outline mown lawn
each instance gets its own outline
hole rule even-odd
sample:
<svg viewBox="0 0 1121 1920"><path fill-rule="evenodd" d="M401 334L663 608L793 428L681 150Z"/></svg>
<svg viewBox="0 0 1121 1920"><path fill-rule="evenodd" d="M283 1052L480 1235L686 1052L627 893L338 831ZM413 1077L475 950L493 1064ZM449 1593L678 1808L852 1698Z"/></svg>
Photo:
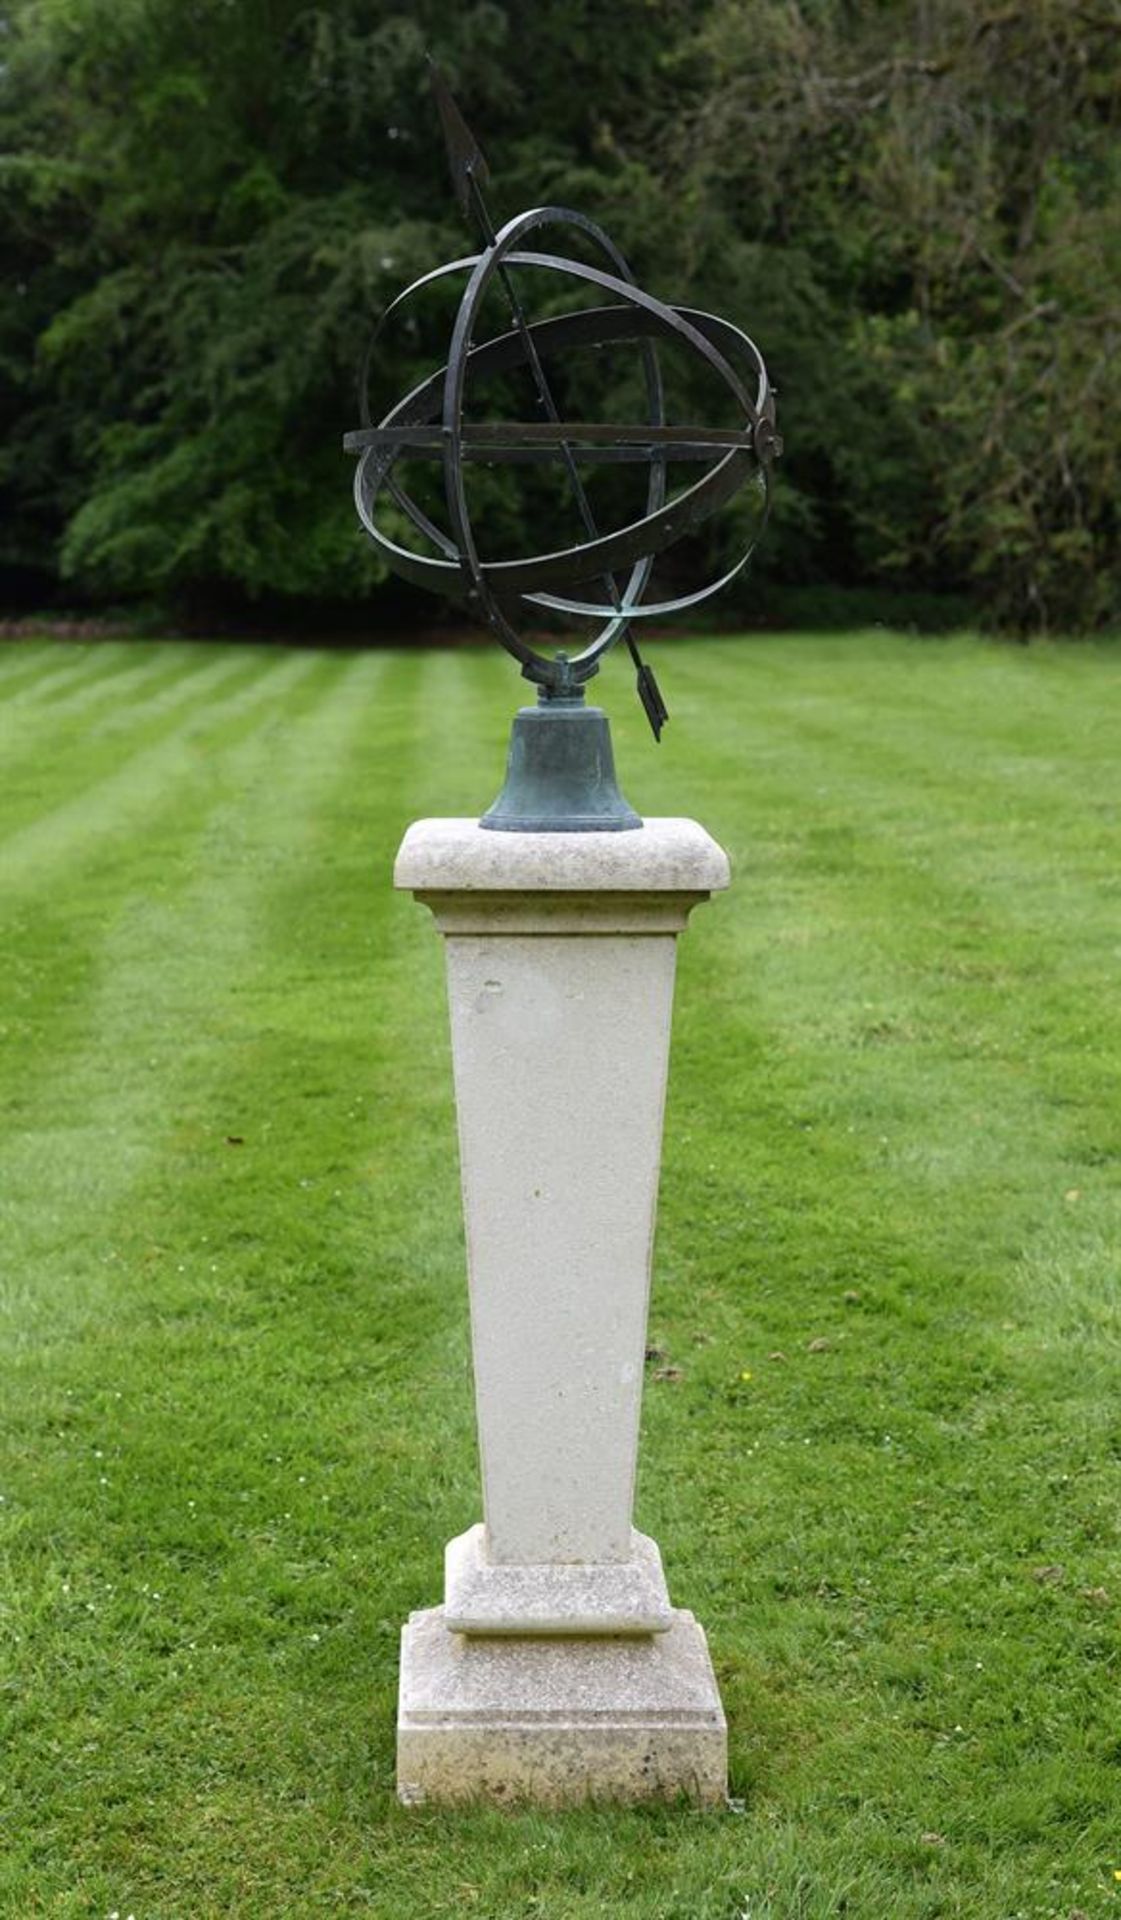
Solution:
<svg viewBox="0 0 1121 1920"><path fill-rule="evenodd" d="M705 1621L732 1729L730 1809L444 1814L395 1806L393 1732L398 1624L439 1597L443 1541L478 1517L464 1287L439 941L425 912L389 890L391 856L411 816L477 811L494 796L517 676L498 653L327 655L249 646L19 643L0 651L2 973L0 1125L3 1711L1 1913L152 1920L345 1915L752 1920L1017 1920L1121 1914L1121 1562L1121 865L1118 855L1120 649L1010 648L879 635L678 643L656 650L674 722L655 752L618 660L603 677L626 792L643 811L695 813L731 850L735 890L697 915L683 940L651 1337L682 1377L648 1384L638 1521L661 1540L674 1596Z"/></svg>

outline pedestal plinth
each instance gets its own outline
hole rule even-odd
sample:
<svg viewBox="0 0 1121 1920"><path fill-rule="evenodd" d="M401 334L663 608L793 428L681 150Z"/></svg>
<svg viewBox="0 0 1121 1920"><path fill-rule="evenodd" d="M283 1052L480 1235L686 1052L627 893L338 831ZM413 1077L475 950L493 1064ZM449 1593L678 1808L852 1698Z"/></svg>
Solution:
<svg viewBox="0 0 1121 1920"><path fill-rule="evenodd" d="M636 1452L677 937L692 907L729 882L726 856L694 821L653 819L631 833L492 833L466 820L425 820L407 831L394 880L432 909L445 940L465 1220L484 1521L447 1547L444 1605L413 1616L403 1633L397 1787L403 1800L524 1797L555 1805L585 1798L723 1797L725 1724L703 1634L691 1614L671 1608L657 1545L632 1529Z"/></svg>

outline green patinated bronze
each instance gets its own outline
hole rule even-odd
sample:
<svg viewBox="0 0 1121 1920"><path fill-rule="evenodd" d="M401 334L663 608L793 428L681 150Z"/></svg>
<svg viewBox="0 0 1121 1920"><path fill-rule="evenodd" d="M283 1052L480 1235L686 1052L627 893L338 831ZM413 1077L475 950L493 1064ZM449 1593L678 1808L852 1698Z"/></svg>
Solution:
<svg viewBox="0 0 1121 1920"><path fill-rule="evenodd" d="M585 705L583 688L576 687L558 696L541 689L538 706L519 708L512 724L505 781L501 793L479 823L486 829L511 832L620 831L638 829L644 824L618 788L608 720L602 709Z"/></svg>

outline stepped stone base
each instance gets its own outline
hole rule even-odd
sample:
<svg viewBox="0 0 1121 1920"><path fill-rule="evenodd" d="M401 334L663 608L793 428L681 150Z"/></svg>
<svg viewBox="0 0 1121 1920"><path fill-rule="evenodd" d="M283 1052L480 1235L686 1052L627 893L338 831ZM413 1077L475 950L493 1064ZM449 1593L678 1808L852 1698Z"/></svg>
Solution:
<svg viewBox="0 0 1121 1920"><path fill-rule="evenodd" d="M509 1638L472 1636L448 1630L443 1607L414 1613L403 1631L398 1726L398 1796L406 1804L527 1801L558 1807L596 1800L634 1802L685 1797L699 1805L720 1805L726 1797L726 1724L703 1631L690 1612L675 1610L670 1630L641 1638Z"/></svg>
<svg viewBox="0 0 1121 1920"><path fill-rule="evenodd" d="M480 1524L449 1542L445 1552L444 1624L449 1630L474 1635L567 1636L591 1634L647 1636L670 1629L675 1615L670 1603L659 1549L653 1539L631 1530L631 1559L619 1563L514 1565L493 1563L487 1558L485 1528Z"/></svg>

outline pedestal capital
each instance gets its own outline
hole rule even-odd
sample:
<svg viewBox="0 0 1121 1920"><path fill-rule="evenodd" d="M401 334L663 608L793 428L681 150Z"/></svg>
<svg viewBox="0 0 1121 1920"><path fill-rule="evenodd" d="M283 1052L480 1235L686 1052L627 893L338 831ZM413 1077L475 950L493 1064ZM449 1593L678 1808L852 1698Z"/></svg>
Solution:
<svg viewBox="0 0 1121 1920"><path fill-rule="evenodd" d="M634 832L535 832L499 833L483 828L476 819L438 817L414 821L405 834L395 863L394 884L399 890L452 892L579 893L601 892L692 893L704 896L729 886L729 864L725 852L698 822L679 817L649 818Z"/></svg>
<svg viewBox="0 0 1121 1920"><path fill-rule="evenodd" d="M519 934L678 933L694 907L729 885L729 862L723 850L698 822L683 818L651 818L633 832L493 832L468 818L431 818L410 825L397 856L393 884L430 908L445 935L505 931Z"/></svg>

